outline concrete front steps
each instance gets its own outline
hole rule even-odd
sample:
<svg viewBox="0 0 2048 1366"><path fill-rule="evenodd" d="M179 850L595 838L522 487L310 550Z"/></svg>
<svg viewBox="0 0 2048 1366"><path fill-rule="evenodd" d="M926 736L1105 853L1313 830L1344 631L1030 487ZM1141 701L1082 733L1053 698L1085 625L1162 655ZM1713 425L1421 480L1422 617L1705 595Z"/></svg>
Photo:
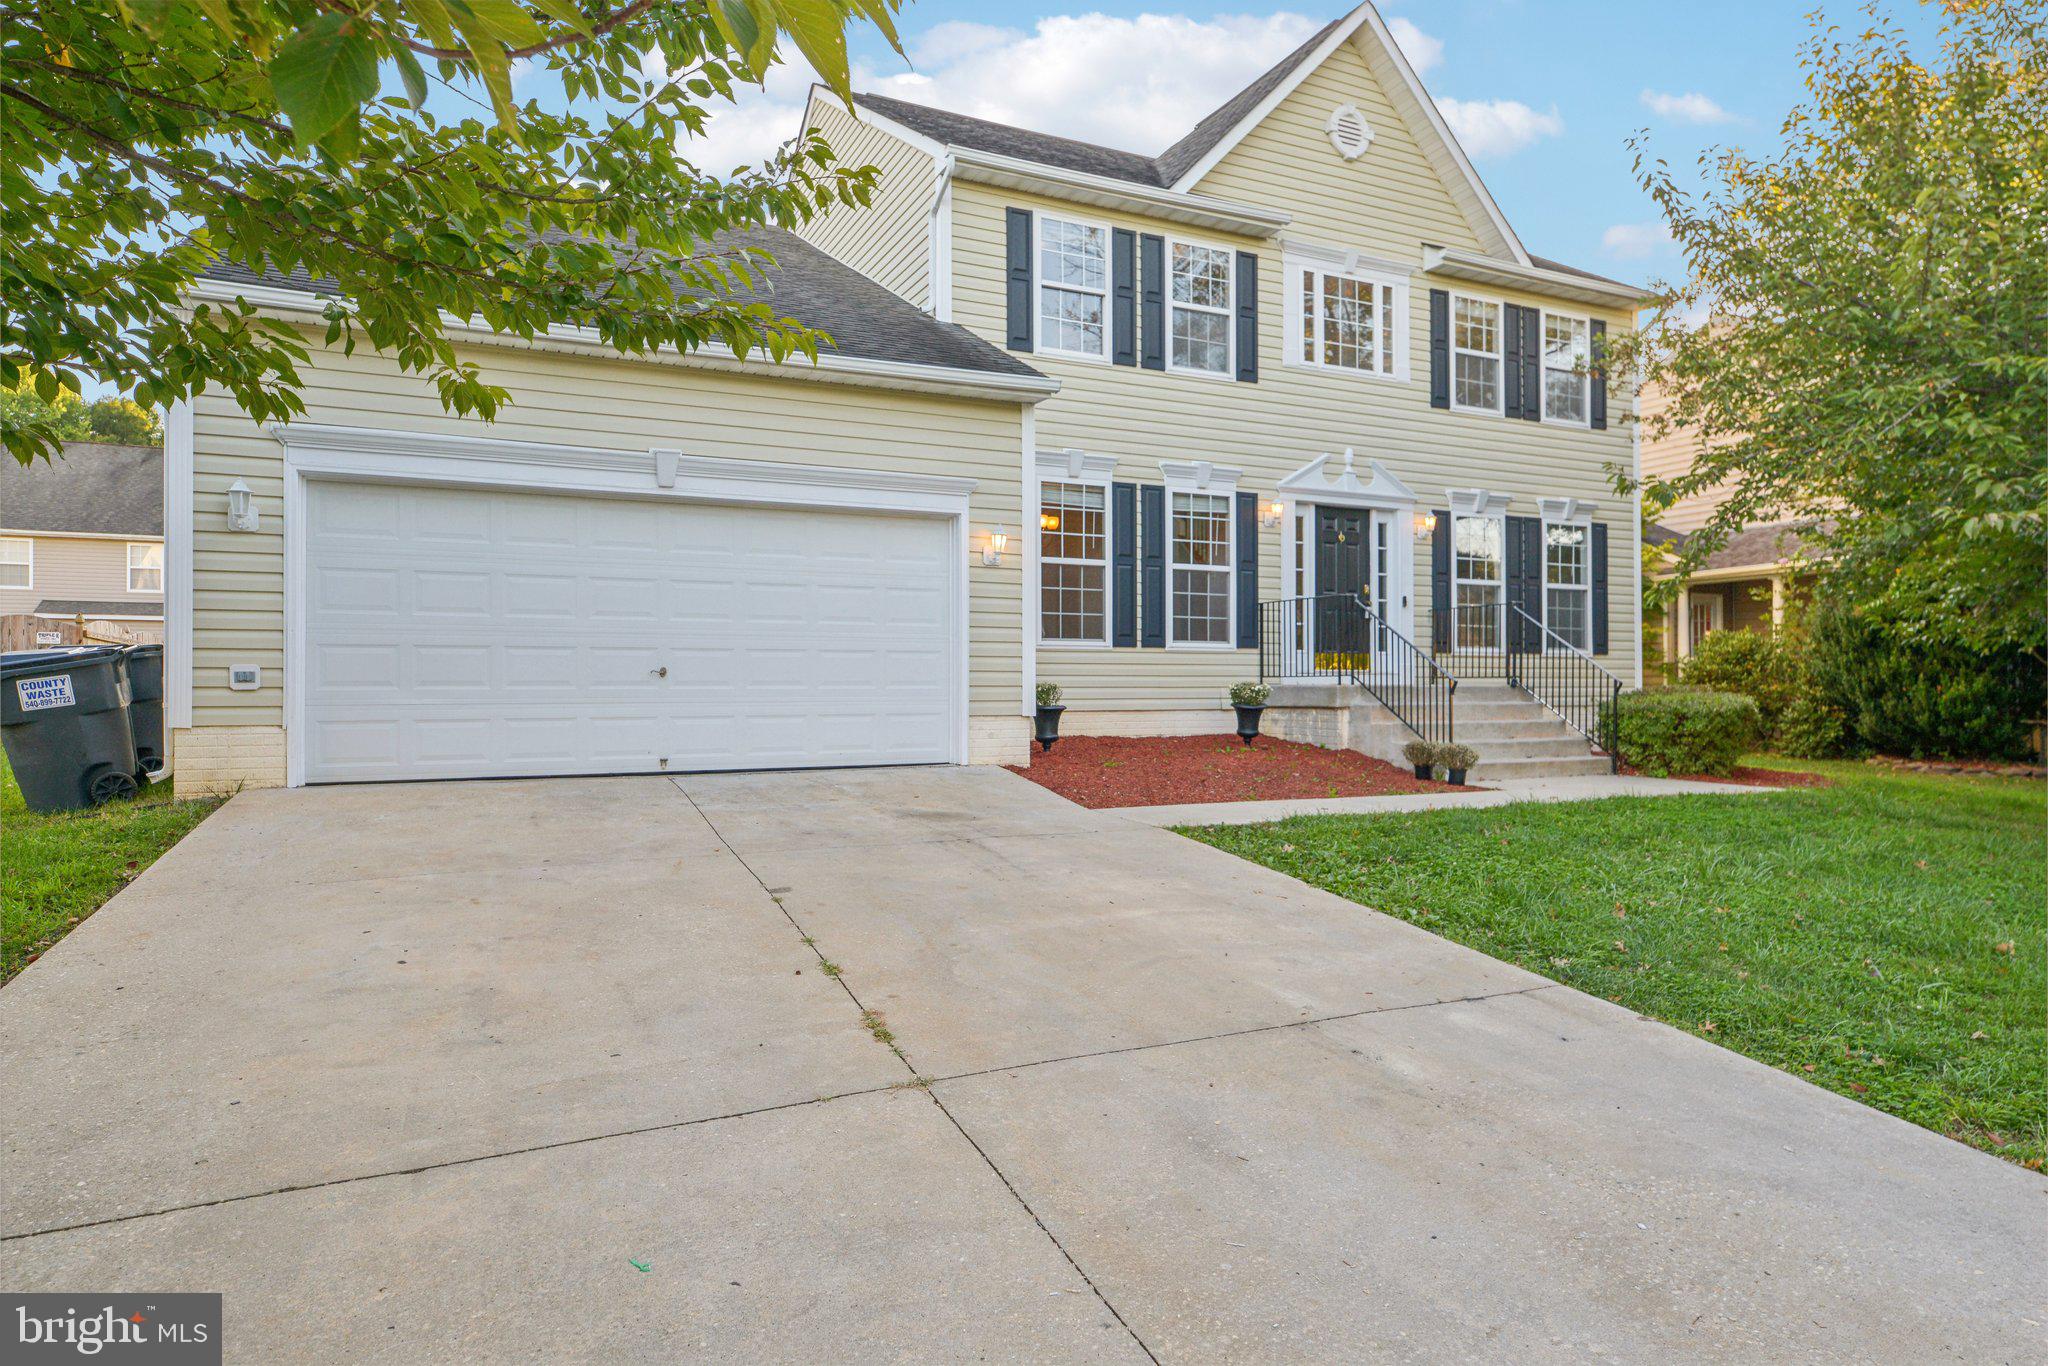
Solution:
<svg viewBox="0 0 2048 1366"><path fill-rule="evenodd" d="M1479 751L1480 761L1467 775L1472 782L1512 778L1556 778L1606 775L1612 770L1609 761L1541 704L1519 690L1494 681L1463 680L1453 699L1455 739ZM1263 728L1275 737L1337 748L1350 748L1406 767L1401 749L1415 735L1362 689L1330 680L1316 679L1274 684Z"/></svg>

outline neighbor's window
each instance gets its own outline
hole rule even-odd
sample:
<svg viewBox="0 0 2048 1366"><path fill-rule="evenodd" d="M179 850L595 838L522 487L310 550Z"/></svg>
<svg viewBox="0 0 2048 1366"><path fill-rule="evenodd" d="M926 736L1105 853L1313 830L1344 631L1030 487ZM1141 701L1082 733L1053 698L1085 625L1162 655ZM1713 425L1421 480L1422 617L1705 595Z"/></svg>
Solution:
<svg viewBox="0 0 2048 1366"><path fill-rule="evenodd" d="M1105 227L1039 215L1038 252L1040 350L1099 359L1105 355L1105 324L1108 283L1108 231Z"/></svg>
<svg viewBox="0 0 2048 1366"><path fill-rule="evenodd" d="M1171 248L1171 274L1170 365L1173 369L1225 375L1231 373L1231 286L1232 253L1226 249L1174 242Z"/></svg>
<svg viewBox="0 0 2048 1366"><path fill-rule="evenodd" d="M1590 375L1586 368L1590 360L1590 324L1586 318L1553 315L1546 312L1544 316L1544 375L1543 414L1546 419L1582 424L1587 422Z"/></svg>
<svg viewBox="0 0 2048 1366"><path fill-rule="evenodd" d="M1388 375L1394 374L1400 318L1395 284L1374 278L1306 267L1300 270L1301 357L1306 364Z"/></svg>
<svg viewBox="0 0 2048 1366"><path fill-rule="evenodd" d="M1108 619L1106 589L1108 558L1106 485L1063 481L1044 481L1041 485L1041 636L1042 640L1106 644Z"/></svg>
<svg viewBox="0 0 2048 1366"><path fill-rule="evenodd" d="M28 538L11 538L0 538L0 588L26 589L33 586L33 541Z"/></svg>
<svg viewBox="0 0 2048 1366"><path fill-rule="evenodd" d="M1497 648L1502 642L1502 605L1504 601L1504 520L1496 516L1456 516L1453 523L1455 638L1458 648Z"/></svg>
<svg viewBox="0 0 2048 1366"><path fill-rule="evenodd" d="M1544 546L1545 625L1562 641L1580 650L1589 649L1590 598L1589 527L1583 523L1550 523L1545 525Z"/></svg>
<svg viewBox="0 0 2048 1366"><path fill-rule="evenodd" d="M1229 644L1231 640L1231 495L1175 491L1171 495L1172 504L1170 558L1173 644Z"/></svg>
<svg viewBox="0 0 2048 1366"><path fill-rule="evenodd" d="M163 543L127 543L127 558L128 591L132 593L141 592L161 592L163 588Z"/></svg>
<svg viewBox="0 0 2048 1366"><path fill-rule="evenodd" d="M1501 411L1502 320L1500 304L1455 295L1452 302L1453 407L1495 413Z"/></svg>

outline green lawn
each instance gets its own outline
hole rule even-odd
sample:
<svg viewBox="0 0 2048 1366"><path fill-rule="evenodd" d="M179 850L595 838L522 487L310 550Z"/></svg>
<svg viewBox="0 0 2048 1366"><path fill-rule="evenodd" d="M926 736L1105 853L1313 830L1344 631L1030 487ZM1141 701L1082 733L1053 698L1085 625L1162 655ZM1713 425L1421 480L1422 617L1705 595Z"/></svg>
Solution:
<svg viewBox="0 0 2048 1366"><path fill-rule="evenodd" d="M1184 833L1695 1034L1966 1143L2039 1170L2048 1128L2043 1000L2048 1000L2048 921L2043 875L2048 788L2025 780L1903 774L1854 763L1753 762L1827 773L1836 787L1775 793L1634 799L1361 817L1304 817L1268 825L1201 828Z"/></svg>
<svg viewBox="0 0 2048 1366"><path fill-rule="evenodd" d="M218 799L173 801L168 783L156 784L137 798L91 811L54 815L29 814L9 766L0 758L0 984L10 980L31 961L96 910L219 805Z"/></svg>

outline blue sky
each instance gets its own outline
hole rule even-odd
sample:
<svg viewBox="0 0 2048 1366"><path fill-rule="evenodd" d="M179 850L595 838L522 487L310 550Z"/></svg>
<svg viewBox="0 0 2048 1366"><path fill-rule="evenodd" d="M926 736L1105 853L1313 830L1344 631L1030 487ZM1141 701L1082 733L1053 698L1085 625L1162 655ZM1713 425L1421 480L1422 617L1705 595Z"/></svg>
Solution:
<svg viewBox="0 0 2048 1366"><path fill-rule="evenodd" d="M1803 93L1797 52L1808 31L1802 0L1621 4L1599 0L1386 0L1381 9L1530 250L1634 281L1679 273L1681 262L1661 236L1653 206L1632 181L1627 136L1647 127L1655 154L1689 167L1703 148L1730 144L1761 152L1776 144L1782 116ZM911 68L871 34L855 45L857 87L1144 152L1155 152L1342 8L1153 3L1089 6L980 0L909 0L901 18ZM779 72L741 108L717 119L699 162L711 170L758 157L793 130L810 74L800 69ZM1937 17L1910 0L1892 0L1892 9L1917 33L1934 34ZM1830 3L1827 12L1847 29L1864 26L1856 6Z"/></svg>

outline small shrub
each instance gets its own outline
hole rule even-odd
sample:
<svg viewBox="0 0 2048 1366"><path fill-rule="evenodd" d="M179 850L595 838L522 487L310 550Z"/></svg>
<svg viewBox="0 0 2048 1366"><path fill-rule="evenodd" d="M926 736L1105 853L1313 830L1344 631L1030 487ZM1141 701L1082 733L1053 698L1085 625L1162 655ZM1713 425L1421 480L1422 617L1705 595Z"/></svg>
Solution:
<svg viewBox="0 0 2048 1366"><path fill-rule="evenodd" d="M1468 770L1479 762L1479 753L1468 745L1453 743L1438 747L1435 762L1446 769L1458 771Z"/></svg>
<svg viewBox="0 0 2048 1366"><path fill-rule="evenodd" d="M1742 754L1755 743L1762 725L1757 704L1746 695L1679 688L1624 694L1617 703L1618 742L1622 759L1641 772L1660 777L1681 774L1725 775L1733 770Z"/></svg>
<svg viewBox="0 0 2048 1366"><path fill-rule="evenodd" d="M1232 704L1238 706L1255 707L1264 706L1270 695L1270 687L1262 682L1246 681L1232 685L1229 693Z"/></svg>
<svg viewBox="0 0 2048 1366"><path fill-rule="evenodd" d="M1839 709L1815 697L1809 696L1796 699L1781 713L1772 742L1775 751L1790 757L1812 759L1836 757L1847 749L1847 719Z"/></svg>
<svg viewBox="0 0 2048 1366"><path fill-rule="evenodd" d="M1405 743L1402 752L1404 757L1412 765L1418 767L1432 767L1438 762L1437 757L1439 746L1434 743L1419 738Z"/></svg>
<svg viewBox="0 0 2048 1366"><path fill-rule="evenodd" d="M1050 707L1058 704L1063 694L1063 688L1056 683L1043 682L1037 684L1035 692L1037 705L1041 707Z"/></svg>
<svg viewBox="0 0 2048 1366"><path fill-rule="evenodd" d="M2029 723L2043 714L2044 682L2042 662L2018 647L1983 654L1943 639L1938 626L1911 634L1836 605L1815 612L1808 661L1819 699L1843 713L1849 745L1907 757L2020 758L2029 751Z"/></svg>
<svg viewBox="0 0 2048 1366"><path fill-rule="evenodd" d="M1807 690L1806 670L1800 642L1786 636L1731 629L1711 632L1698 641L1693 654L1680 665L1680 682L1684 685L1747 695L1757 703L1765 736L1774 735L1781 714Z"/></svg>

